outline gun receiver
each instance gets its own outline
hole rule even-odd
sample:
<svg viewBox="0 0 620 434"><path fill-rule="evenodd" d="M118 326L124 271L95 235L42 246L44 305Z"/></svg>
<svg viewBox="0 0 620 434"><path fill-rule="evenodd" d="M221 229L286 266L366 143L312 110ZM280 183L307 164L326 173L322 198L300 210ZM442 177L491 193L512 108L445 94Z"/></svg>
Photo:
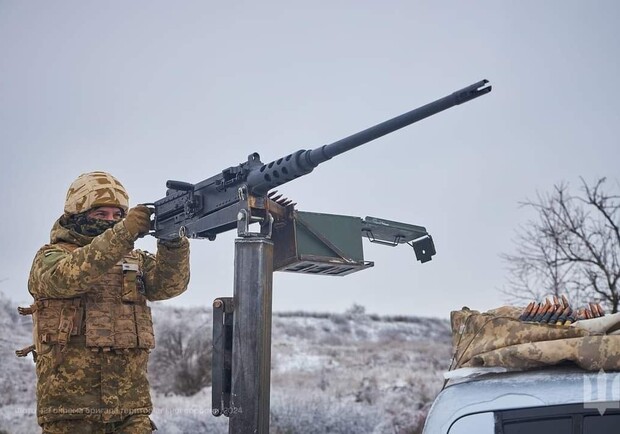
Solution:
<svg viewBox="0 0 620 434"><path fill-rule="evenodd" d="M301 150L266 164L261 163L259 153L249 155L247 162L225 169L220 173L196 184L178 181L168 181L166 185L168 189L165 197L155 202L154 236L161 239L176 238L180 233L193 238L206 238L213 240L217 234L233 229L237 226L239 212L245 209L248 216L259 216L267 212L281 217L288 212L281 206L266 197L267 193L274 188L309 173L320 164L338 155L430 116L488 93L492 89L487 80L482 80L440 99L330 144L311 150Z"/></svg>

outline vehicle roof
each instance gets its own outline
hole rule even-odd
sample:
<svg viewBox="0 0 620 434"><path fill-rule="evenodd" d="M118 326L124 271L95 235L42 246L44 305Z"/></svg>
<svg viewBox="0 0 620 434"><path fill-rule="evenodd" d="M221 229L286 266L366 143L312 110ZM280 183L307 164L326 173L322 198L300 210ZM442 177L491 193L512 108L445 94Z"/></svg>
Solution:
<svg viewBox="0 0 620 434"><path fill-rule="evenodd" d="M617 377L620 373L587 371L574 367L554 367L540 370L487 374L473 378L451 382L440 393L434 402L428 416L424 434L445 433L453 422L464 415L499 410L569 404L599 401L591 399L592 392L586 394L586 388L594 381L610 381Z"/></svg>

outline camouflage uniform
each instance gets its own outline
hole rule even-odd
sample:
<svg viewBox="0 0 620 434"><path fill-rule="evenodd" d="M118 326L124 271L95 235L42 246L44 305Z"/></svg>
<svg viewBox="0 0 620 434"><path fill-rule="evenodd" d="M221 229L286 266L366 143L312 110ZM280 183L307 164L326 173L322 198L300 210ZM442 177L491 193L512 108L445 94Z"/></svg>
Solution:
<svg viewBox="0 0 620 434"><path fill-rule="evenodd" d="M40 249L34 258L28 285L35 302L29 310L33 313L37 378L37 418L45 433L100 433L109 432L144 433L152 431L149 415L152 409L147 372L148 355L154 344L151 314L146 301L169 299L184 292L189 282L189 243L186 238L170 241L158 241L157 255L133 249L134 239L122 221L97 236L90 237L67 228L65 215L55 223L51 233L51 242Z"/></svg>
<svg viewBox="0 0 620 434"><path fill-rule="evenodd" d="M516 369L530 369L572 362L585 370L598 371L598 369L620 371L620 335L601 329L588 329L579 324L601 320L595 319L578 321L571 326L520 321L519 316L523 308L502 307L483 313L466 308L451 312L454 354L452 369L464 367L502 367Z"/></svg>
<svg viewBox="0 0 620 434"><path fill-rule="evenodd" d="M80 420L60 420L46 423L43 428L43 434L102 434L111 432L118 434L151 433L155 428L147 415L134 415L121 422L115 423L103 423L84 419Z"/></svg>

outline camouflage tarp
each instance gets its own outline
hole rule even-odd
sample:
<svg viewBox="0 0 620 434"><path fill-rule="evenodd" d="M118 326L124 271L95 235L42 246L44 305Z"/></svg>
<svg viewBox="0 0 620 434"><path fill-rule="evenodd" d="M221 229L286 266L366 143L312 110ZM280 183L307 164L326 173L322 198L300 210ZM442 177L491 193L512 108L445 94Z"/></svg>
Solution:
<svg viewBox="0 0 620 434"><path fill-rule="evenodd" d="M608 334L593 327L587 330L578 326L567 326L518 321L521 308L505 307L483 313L465 308L451 313L451 320L453 337L454 359L451 368L499 366L509 368L526 369L572 362L586 370L620 370L620 335Z"/></svg>

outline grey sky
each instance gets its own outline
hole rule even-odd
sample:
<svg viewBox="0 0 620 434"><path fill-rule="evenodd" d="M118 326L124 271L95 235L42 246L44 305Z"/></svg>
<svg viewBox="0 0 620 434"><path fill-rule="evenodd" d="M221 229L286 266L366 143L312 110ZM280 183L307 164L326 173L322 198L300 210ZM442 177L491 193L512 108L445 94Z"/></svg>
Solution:
<svg viewBox="0 0 620 434"><path fill-rule="evenodd" d="M126 185L134 204L163 198L167 178L197 182L244 160L255 150L267 162L296 150L321 146L485 78L491 80L493 93L428 119L327 162L310 175L278 189L297 202L300 210L386 218L425 226L434 237L438 252L432 262L419 265L409 247L393 248L364 244L366 259L375 261L375 268L341 278L276 273L274 280L274 310L342 311L356 301L375 313L445 315L464 305L483 310L501 304L506 272L498 254L512 250L513 231L529 217L517 203L564 180L577 187L581 175L588 181L606 175L616 182L619 157L620 101L620 3L612 1L419 2L415 1L236 1L224 2L202 1L0 1L0 175L4 228L0 233L0 281L0 290L18 301L29 301L26 284L32 256L49 238L49 229L61 212L67 187L78 174L93 170L108 170ZM212 241L192 240L192 279L188 293L170 302L185 305L210 304L215 297L232 294L233 232ZM152 251L154 240L144 240L138 246Z"/></svg>

